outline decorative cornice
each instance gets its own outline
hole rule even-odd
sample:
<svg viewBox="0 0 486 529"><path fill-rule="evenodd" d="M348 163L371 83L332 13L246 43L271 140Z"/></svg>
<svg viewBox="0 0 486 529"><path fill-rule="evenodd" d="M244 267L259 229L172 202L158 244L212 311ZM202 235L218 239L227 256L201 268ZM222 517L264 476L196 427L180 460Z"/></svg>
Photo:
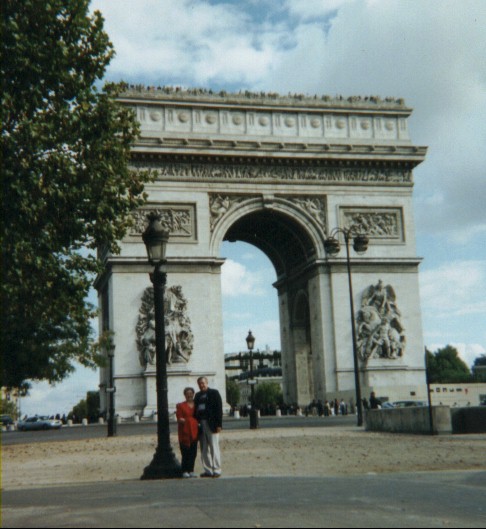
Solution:
<svg viewBox="0 0 486 529"><path fill-rule="evenodd" d="M338 158L346 160L360 159L377 161L381 160L402 161L417 165L423 161L427 152L427 147L408 145L336 143L316 142L277 141L233 139L208 139L186 137L142 136L134 146L132 152L137 154L168 155L178 152L182 155L215 155L219 154L227 156L266 156L270 154L281 158L298 156L303 159L329 159Z"/></svg>

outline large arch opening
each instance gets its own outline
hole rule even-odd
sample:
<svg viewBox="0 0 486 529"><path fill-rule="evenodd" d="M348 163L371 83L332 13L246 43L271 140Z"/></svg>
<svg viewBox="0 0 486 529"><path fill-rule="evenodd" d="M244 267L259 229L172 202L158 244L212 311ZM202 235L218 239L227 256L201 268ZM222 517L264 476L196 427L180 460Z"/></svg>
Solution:
<svg viewBox="0 0 486 529"><path fill-rule="evenodd" d="M252 282L252 272L266 278L273 277L266 285L258 284L256 289L264 288L266 298L262 304L260 296L241 297L239 301L239 329L229 319L238 319L234 313L228 314L228 302L223 300L223 311L225 344L231 343L232 336L228 340L227 333L241 335L241 347L237 350L228 351L225 345L225 353L232 353L244 350L244 339L249 328L255 330L266 326L270 336L264 334L257 336L261 351L267 346L271 349L277 344L282 354L283 392L286 403L304 406L317 397L315 390L319 371L312 354L312 335L308 289L310 265L316 260L316 248L306 228L298 221L283 213L274 210L262 209L242 216L233 222L224 235L220 251L222 256L244 268L238 280ZM254 255L259 250L268 258L265 272L260 268L256 271L245 258L248 254L248 248L252 248ZM240 290L245 291L245 285L240 285ZM276 332L279 336L278 343L275 339ZM262 267L262 258L257 261Z"/></svg>
<svg viewBox="0 0 486 529"><path fill-rule="evenodd" d="M278 280L288 277L306 265L317 254L311 238L302 226L288 216L276 211L264 209L260 211L250 213L240 218L227 230L223 240L231 242L240 241L254 245L266 254L275 268Z"/></svg>

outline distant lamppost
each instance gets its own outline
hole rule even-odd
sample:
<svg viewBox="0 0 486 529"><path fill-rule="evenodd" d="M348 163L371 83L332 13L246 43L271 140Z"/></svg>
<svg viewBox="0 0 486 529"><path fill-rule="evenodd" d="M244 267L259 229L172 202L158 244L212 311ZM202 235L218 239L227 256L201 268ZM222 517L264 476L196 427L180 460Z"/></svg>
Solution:
<svg viewBox="0 0 486 529"><path fill-rule="evenodd" d="M107 353L109 362L109 387L106 388L106 392L108 396L109 401L108 418L108 437L116 436L117 432L116 420L115 413L115 395L116 389L114 383L114 359L115 345L111 341L107 349Z"/></svg>
<svg viewBox="0 0 486 529"><path fill-rule="evenodd" d="M254 389L256 382L253 376L253 351L255 343L255 338L250 330L248 335L246 339L248 349L250 353L250 377L247 384L250 384L250 400L251 404L250 415L250 429L258 429L259 427L258 412L255 405L255 398Z"/></svg>
<svg viewBox="0 0 486 529"><path fill-rule="evenodd" d="M171 478L178 478L182 476L181 467L175 456L170 443L170 429L168 403L167 360L165 341L164 293L167 280L167 275L163 268L166 263L166 248L170 233L162 225L160 216L152 212L148 217L149 224L142 236L145 243L150 264L154 266L154 271L150 276L154 289L155 334L156 344L156 382L157 404L157 447L152 462L144 470L141 480Z"/></svg>
<svg viewBox="0 0 486 529"><path fill-rule="evenodd" d="M357 346L356 329L354 305L349 244L353 239L353 249L359 254L363 254L367 251L369 242L368 237L352 228L335 228L326 240L324 244L326 253L332 256L338 255L340 248L340 244L337 237L340 232L343 235L346 247L347 268L349 288L351 315L352 334L354 369L356 398L357 404L357 426L363 426L363 414L359 368Z"/></svg>

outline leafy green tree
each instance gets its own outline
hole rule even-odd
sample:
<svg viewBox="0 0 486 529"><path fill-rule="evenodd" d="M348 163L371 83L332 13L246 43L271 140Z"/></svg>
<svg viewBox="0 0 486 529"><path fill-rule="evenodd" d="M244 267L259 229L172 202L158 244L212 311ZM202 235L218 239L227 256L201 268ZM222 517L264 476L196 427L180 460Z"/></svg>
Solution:
<svg viewBox="0 0 486 529"><path fill-rule="evenodd" d="M115 99L123 86L110 84L101 89L97 88L114 53L99 12L88 14L89 0L2 0L1 113L2 182L3 208L1 236L2 248L2 386L18 387L28 379L60 381L74 370L74 361L93 367L100 362L90 323L95 314L95 308L85 301L94 276L101 268L101 261L95 255L95 249L106 248L115 253L119 251L117 242L123 237L131 223L130 213L145 202L144 185L151 177L147 172L130 172L128 165L130 146L139 132L133 111L121 106Z"/></svg>
<svg viewBox="0 0 486 529"><path fill-rule="evenodd" d="M427 350L427 366L430 383L465 383L471 381L471 372L469 368L459 356L458 350L449 345L438 350L434 354Z"/></svg>
<svg viewBox="0 0 486 529"><path fill-rule="evenodd" d="M228 378L226 380L226 400L231 407L235 409L238 405L240 400L240 388L237 382Z"/></svg>
<svg viewBox="0 0 486 529"><path fill-rule="evenodd" d="M72 410L68 415L68 420L75 420L76 423L82 422L83 419L88 418L88 405L86 399L82 399L79 403L74 406Z"/></svg>
<svg viewBox="0 0 486 529"><path fill-rule="evenodd" d="M100 415L100 395L99 391L88 391L86 400L87 410L87 417L90 423L97 421Z"/></svg>
<svg viewBox="0 0 486 529"><path fill-rule="evenodd" d="M282 391L280 385L276 382L264 382L258 384L256 388L255 395L255 403L258 408L262 408L275 407L283 403L283 396Z"/></svg>

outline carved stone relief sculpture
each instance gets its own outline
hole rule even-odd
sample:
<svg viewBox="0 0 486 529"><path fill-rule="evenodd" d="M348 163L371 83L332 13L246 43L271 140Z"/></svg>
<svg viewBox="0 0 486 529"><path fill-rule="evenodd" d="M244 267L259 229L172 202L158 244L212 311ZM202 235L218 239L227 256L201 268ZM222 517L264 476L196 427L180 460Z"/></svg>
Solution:
<svg viewBox="0 0 486 529"><path fill-rule="evenodd" d="M396 303L396 295L391 285L385 286L380 279L377 285L372 285L365 290L362 296L361 308L357 317L357 329L358 353L361 359L366 362L369 358L396 359L403 356L406 344L406 338L401 320L401 314Z"/></svg>
<svg viewBox="0 0 486 529"><path fill-rule="evenodd" d="M271 165L259 166L240 164L212 164L190 163L166 163L161 168L160 163L145 161L135 161L130 162L133 168L142 170L151 169L155 171L160 179L168 180L209 181L207 182L246 181L264 182L268 181L295 182L306 182L313 181L321 183L337 183L352 184L356 183L374 185L385 183L403 184L408 185L413 182L412 171L408 169L392 168L369 168L353 167L355 168L302 166L298 168L285 166L275 166Z"/></svg>
<svg viewBox="0 0 486 529"><path fill-rule="evenodd" d="M145 230L148 224L147 216L151 213L154 212L160 215L162 224L170 233L171 238L175 238L187 240L196 240L195 219L195 207L191 204L174 204L155 207L139 209L132 213L134 224L131 229L130 236L140 238L140 236Z"/></svg>
<svg viewBox="0 0 486 529"><path fill-rule="evenodd" d="M210 219L210 228L212 232L223 217L227 214L229 210L249 197L247 196L233 196L217 194L218 195L210 195L209 197L211 218Z"/></svg>
<svg viewBox="0 0 486 529"><path fill-rule="evenodd" d="M187 301L182 292L182 286L173 286L166 289L164 301L165 323L165 340L168 365L186 363L188 362L193 350L193 334L191 330L191 322L187 314ZM155 365L155 328L154 295L153 287L149 287L144 291L136 329L136 339L140 363L144 368Z"/></svg>
<svg viewBox="0 0 486 529"><path fill-rule="evenodd" d="M341 208L343 227L359 232L367 234L370 238L377 240L403 242L404 238L403 231L402 209L397 208Z"/></svg>
<svg viewBox="0 0 486 529"><path fill-rule="evenodd" d="M326 216L326 202L320 198L312 197L306 197L302 198L293 198L292 202L300 208L310 214L323 229L325 234L326 230Z"/></svg>

